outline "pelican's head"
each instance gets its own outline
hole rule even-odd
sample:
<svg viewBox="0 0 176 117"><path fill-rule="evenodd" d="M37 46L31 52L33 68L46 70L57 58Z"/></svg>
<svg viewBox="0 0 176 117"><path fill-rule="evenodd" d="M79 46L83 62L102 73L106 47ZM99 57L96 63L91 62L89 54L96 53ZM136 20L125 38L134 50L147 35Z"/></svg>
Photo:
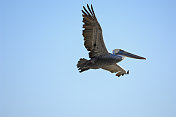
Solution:
<svg viewBox="0 0 176 117"><path fill-rule="evenodd" d="M121 49L114 49L112 53L115 55L120 55L124 57L128 57L138 59L145 59L146 61L146 58L142 57L139 56L125 51Z"/></svg>

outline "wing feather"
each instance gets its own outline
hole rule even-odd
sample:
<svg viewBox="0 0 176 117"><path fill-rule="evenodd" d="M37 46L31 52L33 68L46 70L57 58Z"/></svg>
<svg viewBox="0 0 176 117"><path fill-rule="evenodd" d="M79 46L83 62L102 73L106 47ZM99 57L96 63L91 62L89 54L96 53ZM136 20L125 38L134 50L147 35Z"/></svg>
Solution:
<svg viewBox="0 0 176 117"><path fill-rule="evenodd" d="M94 14L91 10L88 4L87 3L87 7L91 14L91 15L95 15Z"/></svg>
<svg viewBox="0 0 176 117"><path fill-rule="evenodd" d="M89 52L89 57L92 58L96 56L102 55L103 54L107 54L108 52L104 43L103 39L102 30L100 24L98 22L93 9L92 4L91 6L91 10L88 4L87 5L88 11L83 5L83 11L82 9L83 16L82 14L83 18L83 23L84 21L83 28L84 28L83 32L84 40L84 44L87 50L91 52Z"/></svg>
<svg viewBox="0 0 176 117"><path fill-rule="evenodd" d="M103 69L111 72L112 73L117 73L116 76L120 76L128 73L122 68L118 65L116 64L113 65L111 65L101 68Z"/></svg>

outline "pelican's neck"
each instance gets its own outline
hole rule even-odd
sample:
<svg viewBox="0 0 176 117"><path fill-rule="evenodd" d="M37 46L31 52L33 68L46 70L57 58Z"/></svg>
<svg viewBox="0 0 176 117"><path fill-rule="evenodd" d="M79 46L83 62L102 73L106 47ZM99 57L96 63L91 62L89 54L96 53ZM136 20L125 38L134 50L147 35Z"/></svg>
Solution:
<svg viewBox="0 0 176 117"><path fill-rule="evenodd" d="M118 55L122 57L122 60L126 59L125 58L125 56L120 55Z"/></svg>
<svg viewBox="0 0 176 117"><path fill-rule="evenodd" d="M116 54L110 54L114 56L118 59L124 60L125 58L125 56Z"/></svg>

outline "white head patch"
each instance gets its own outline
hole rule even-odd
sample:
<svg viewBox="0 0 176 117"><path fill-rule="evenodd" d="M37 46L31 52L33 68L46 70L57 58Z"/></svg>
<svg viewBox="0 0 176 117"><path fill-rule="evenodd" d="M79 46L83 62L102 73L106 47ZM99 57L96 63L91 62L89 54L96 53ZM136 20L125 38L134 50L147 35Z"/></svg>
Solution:
<svg viewBox="0 0 176 117"><path fill-rule="evenodd" d="M114 49L112 53L112 54L116 54L121 50L119 49Z"/></svg>

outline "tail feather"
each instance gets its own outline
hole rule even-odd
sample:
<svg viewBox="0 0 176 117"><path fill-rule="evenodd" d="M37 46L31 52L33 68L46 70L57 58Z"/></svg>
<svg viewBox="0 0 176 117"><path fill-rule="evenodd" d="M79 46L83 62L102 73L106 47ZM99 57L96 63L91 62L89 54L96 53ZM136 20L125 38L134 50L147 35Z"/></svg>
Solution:
<svg viewBox="0 0 176 117"><path fill-rule="evenodd" d="M80 73L81 72L88 70L89 68L87 65L89 61L89 60L82 58L78 61L77 66L78 69Z"/></svg>

